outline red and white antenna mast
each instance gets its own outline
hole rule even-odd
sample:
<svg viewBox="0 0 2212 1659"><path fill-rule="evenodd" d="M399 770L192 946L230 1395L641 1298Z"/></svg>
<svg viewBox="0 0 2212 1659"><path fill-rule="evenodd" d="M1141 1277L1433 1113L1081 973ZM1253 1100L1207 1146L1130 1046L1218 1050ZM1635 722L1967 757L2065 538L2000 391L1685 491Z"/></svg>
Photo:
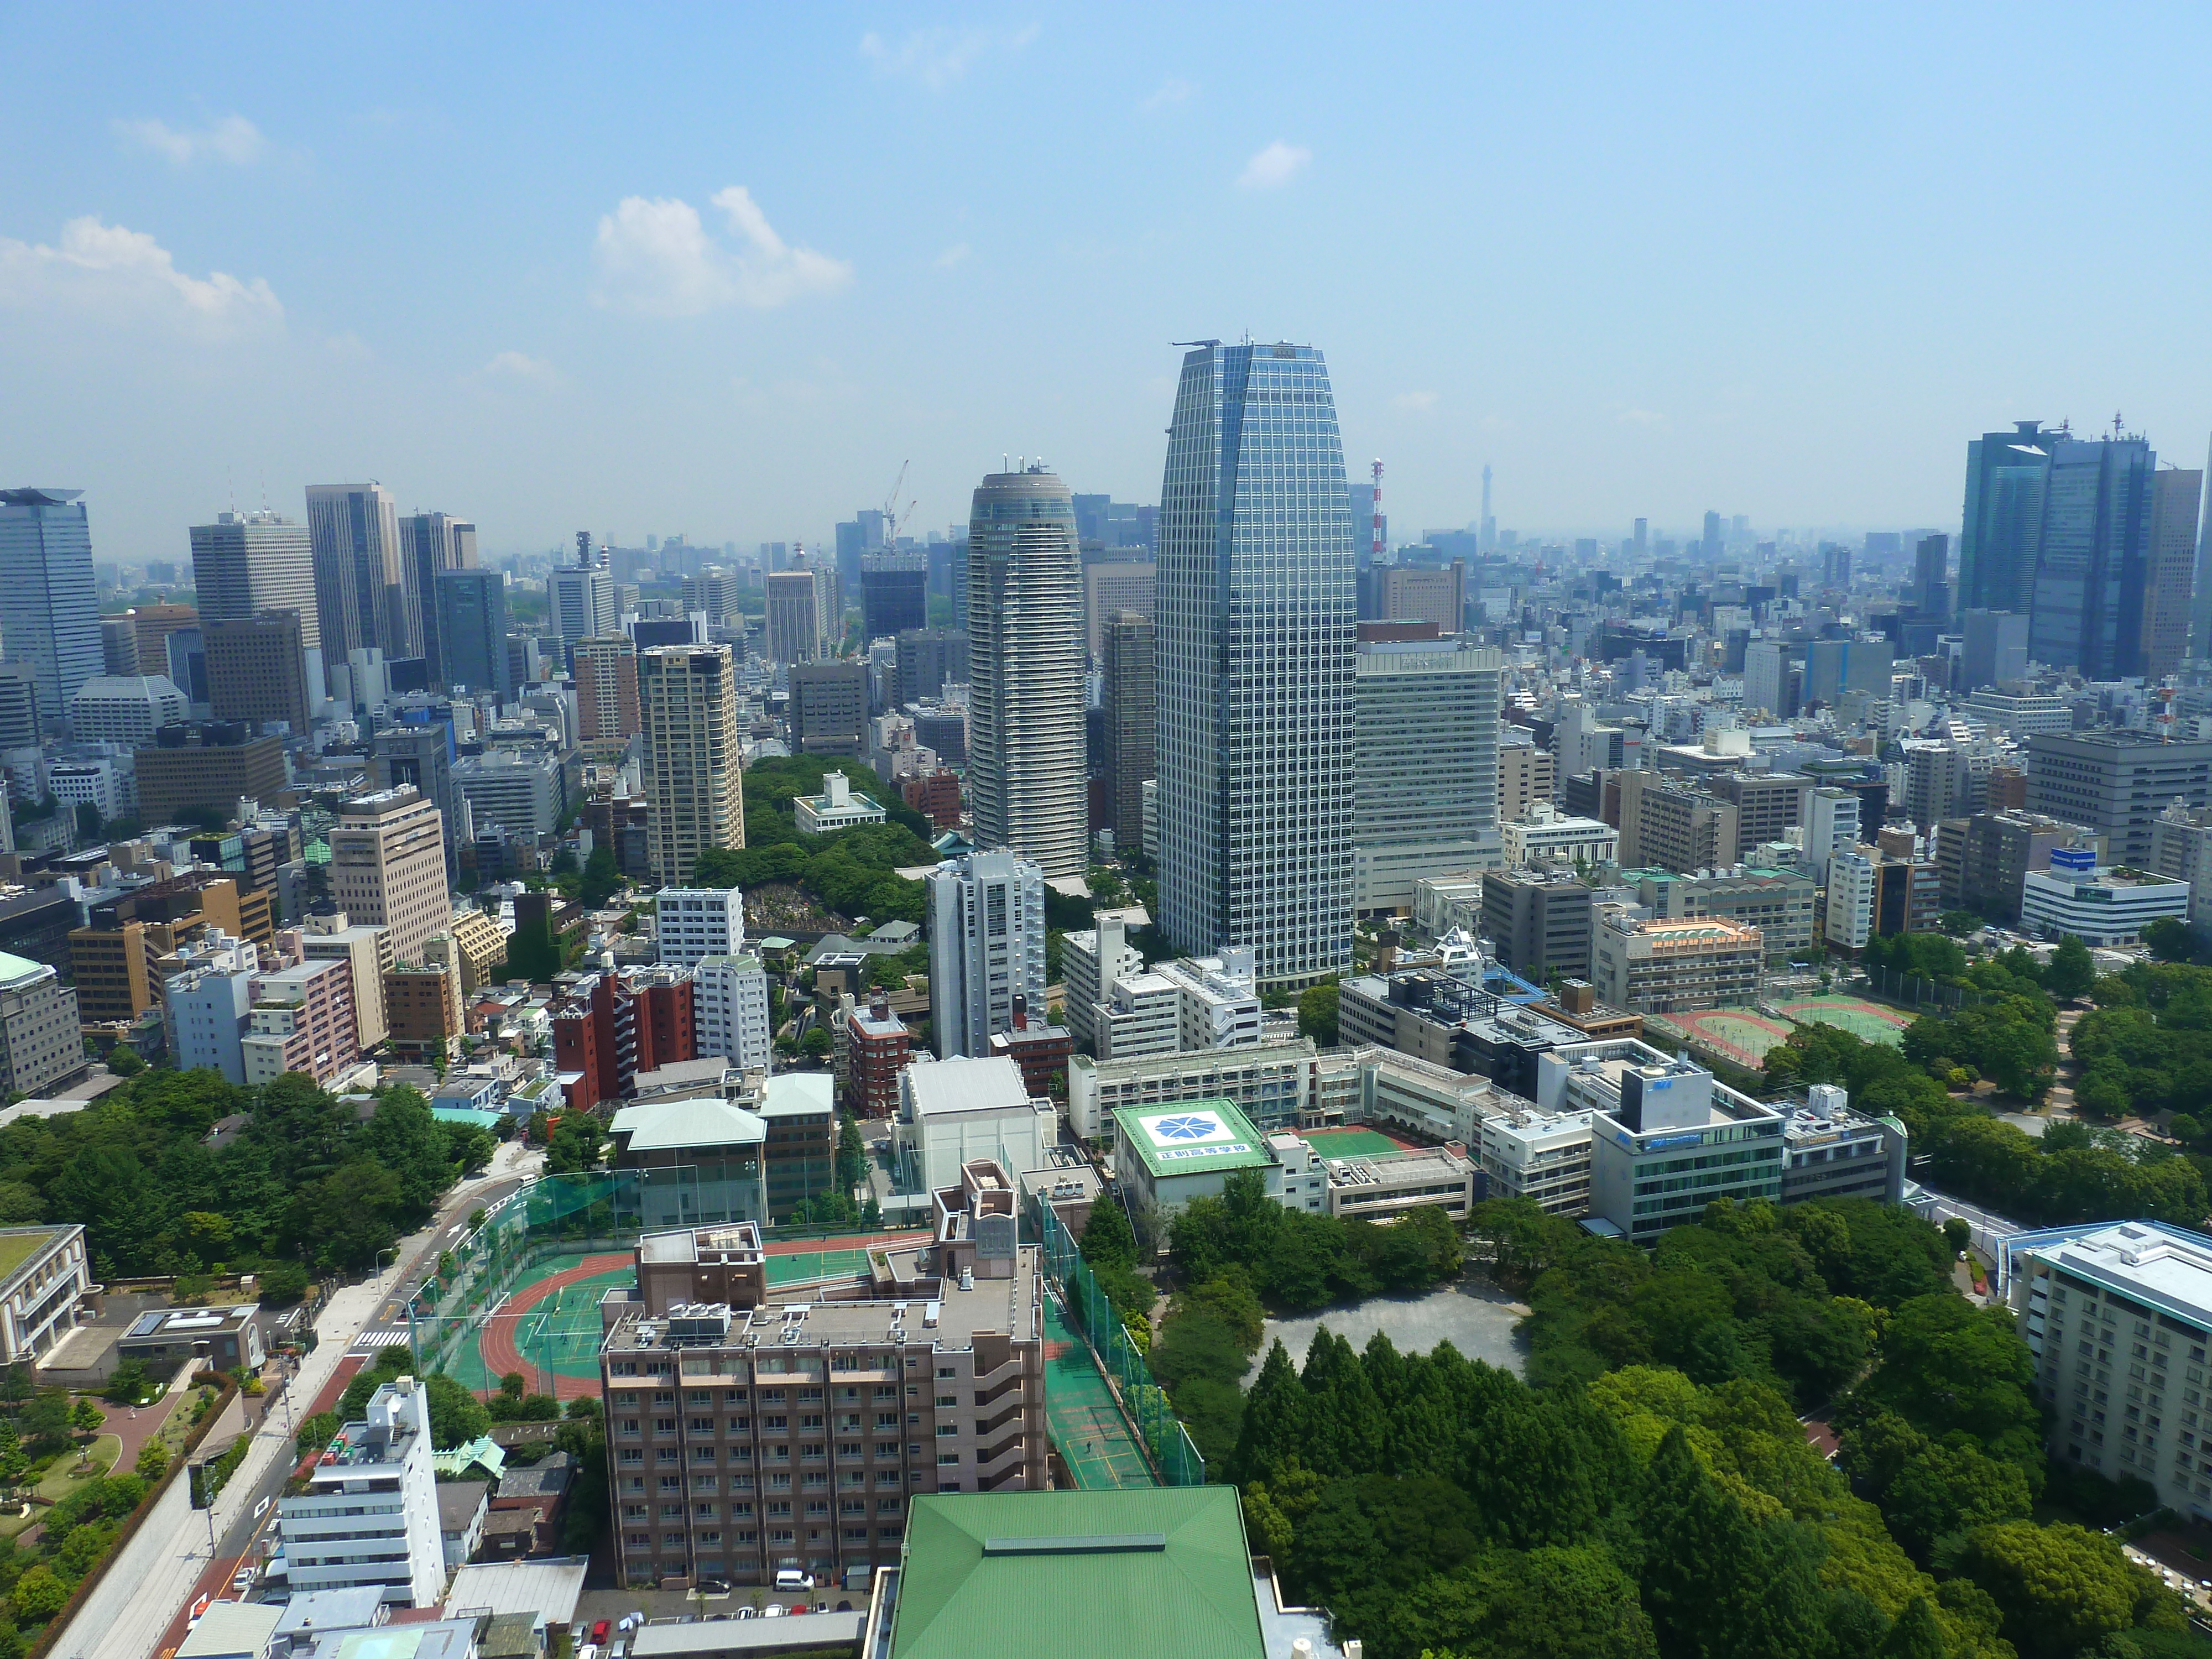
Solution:
<svg viewBox="0 0 2212 1659"><path fill-rule="evenodd" d="M1384 468L1382 461L1377 458L1371 464L1370 563L1383 563L1386 553L1382 483Z"/></svg>

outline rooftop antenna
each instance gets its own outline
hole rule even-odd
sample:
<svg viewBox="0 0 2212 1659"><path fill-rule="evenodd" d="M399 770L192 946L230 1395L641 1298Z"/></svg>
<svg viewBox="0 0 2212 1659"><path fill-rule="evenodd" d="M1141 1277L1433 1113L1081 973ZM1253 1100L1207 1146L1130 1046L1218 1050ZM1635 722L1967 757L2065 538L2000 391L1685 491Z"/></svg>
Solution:
<svg viewBox="0 0 2212 1659"><path fill-rule="evenodd" d="M2116 410L2113 424L2113 431L2115 439L2118 438L2122 432L2122 417L2120 412Z"/></svg>
<svg viewBox="0 0 2212 1659"><path fill-rule="evenodd" d="M235 506L234 469L226 466L227 487L230 510L235 515Z"/></svg>

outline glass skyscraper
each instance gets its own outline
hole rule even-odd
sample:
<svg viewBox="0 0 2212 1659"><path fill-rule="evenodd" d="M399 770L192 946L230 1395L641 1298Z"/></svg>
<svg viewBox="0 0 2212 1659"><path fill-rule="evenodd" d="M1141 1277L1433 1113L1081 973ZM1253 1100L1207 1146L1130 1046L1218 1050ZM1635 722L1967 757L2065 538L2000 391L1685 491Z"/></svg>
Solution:
<svg viewBox="0 0 2212 1659"><path fill-rule="evenodd" d="M1252 947L1261 981L1283 988L1334 977L1350 966L1352 947L1355 568L1341 444L1324 358L1310 346L1206 343L1186 354L1172 416L1159 512L1155 637L1158 666L1158 922L1178 948L1201 954L1227 945Z"/></svg>
<svg viewBox="0 0 2212 1659"><path fill-rule="evenodd" d="M2039 422L2018 422L2013 433L1990 432L1969 443L1955 609L1961 613L1973 609L2027 615L2032 601L2051 446L2061 434L2041 432Z"/></svg>
<svg viewBox="0 0 2212 1659"><path fill-rule="evenodd" d="M2186 562L2186 532L2178 521L2194 517L2194 501L2160 489L2154 453L2142 437L2115 434L2084 439L2024 421L2011 433L1990 433L1970 444L1961 544L1959 610L2021 612L2029 616L2027 656L2036 663L2100 680L2143 676L2154 658L2177 657L2184 578L2160 567ZM2176 522L2165 527L2166 548L2154 546L2162 508Z"/></svg>
<svg viewBox="0 0 2212 1659"><path fill-rule="evenodd" d="M9 660L27 666L35 680L39 709L48 720L65 716L77 691L87 680L102 674L104 661L88 518L79 489L0 489L0 645Z"/></svg>

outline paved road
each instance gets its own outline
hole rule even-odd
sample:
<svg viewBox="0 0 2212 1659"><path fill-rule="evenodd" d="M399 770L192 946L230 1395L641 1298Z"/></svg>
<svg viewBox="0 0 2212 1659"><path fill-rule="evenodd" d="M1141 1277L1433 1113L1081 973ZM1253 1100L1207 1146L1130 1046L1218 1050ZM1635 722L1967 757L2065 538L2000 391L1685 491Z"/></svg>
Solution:
<svg viewBox="0 0 2212 1659"><path fill-rule="evenodd" d="M543 1155L511 1142L502 1146L489 1171L454 1188L428 1226L402 1242L397 1265L334 1294L316 1322L318 1345L285 1389L291 1409L280 1403L254 1431L253 1444L210 1513L191 1510L185 1480L174 1480L52 1650L53 1659L142 1659L182 1642L191 1604L200 1595L226 1595L240 1557L253 1553L257 1539L274 1522L277 1494L292 1468L296 1413L325 1387L364 1330L387 1324L457 1223L514 1190L533 1173Z"/></svg>

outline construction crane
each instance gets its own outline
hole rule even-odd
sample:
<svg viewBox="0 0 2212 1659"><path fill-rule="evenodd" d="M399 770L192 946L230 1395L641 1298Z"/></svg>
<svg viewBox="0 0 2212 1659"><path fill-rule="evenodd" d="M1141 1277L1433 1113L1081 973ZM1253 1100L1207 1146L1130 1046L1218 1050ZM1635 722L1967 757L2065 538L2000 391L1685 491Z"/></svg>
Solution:
<svg viewBox="0 0 2212 1659"><path fill-rule="evenodd" d="M882 511L884 525L884 546L888 550L895 549L899 532L916 505L915 501L909 500L902 509L897 506L897 500L911 463L902 460L900 472L886 498Z"/></svg>

